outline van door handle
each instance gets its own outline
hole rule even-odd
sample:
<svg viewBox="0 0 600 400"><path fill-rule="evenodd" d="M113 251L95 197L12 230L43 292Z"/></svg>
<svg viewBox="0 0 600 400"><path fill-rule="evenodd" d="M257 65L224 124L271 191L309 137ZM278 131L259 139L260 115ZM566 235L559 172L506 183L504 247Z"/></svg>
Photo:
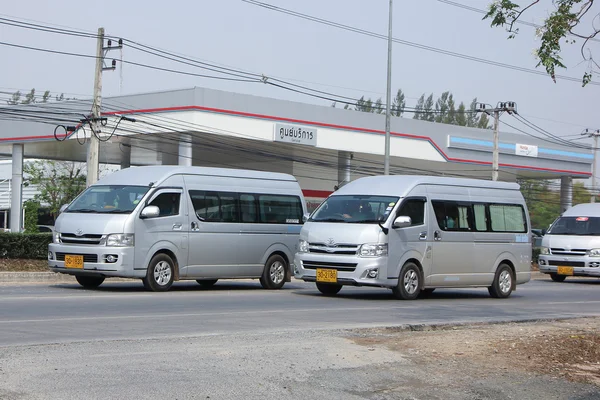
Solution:
<svg viewBox="0 0 600 400"><path fill-rule="evenodd" d="M191 230L193 231L197 231L199 230L198 225L196 222L192 222L191 225Z"/></svg>
<svg viewBox="0 0 600 400"><path fill-rule="evenodd" d="M173 224L172 229L175 230L181 230L182 226L182 224L180 223L175 223L177 224Z"/></svg>
<svg viewBox="0 0 600 400"><path fill-rule="evenodd" d="M442 239L441 234L441 232L437 230L434 233L434 240L436 241L440 241Z"/></svg>
<svg viewBox="0 0 600 400"><path fill-rule="evenodd" d="M427 231L422 231L424 232L420 232L419 236L419 240L426 240L427 238Z"/></svg>

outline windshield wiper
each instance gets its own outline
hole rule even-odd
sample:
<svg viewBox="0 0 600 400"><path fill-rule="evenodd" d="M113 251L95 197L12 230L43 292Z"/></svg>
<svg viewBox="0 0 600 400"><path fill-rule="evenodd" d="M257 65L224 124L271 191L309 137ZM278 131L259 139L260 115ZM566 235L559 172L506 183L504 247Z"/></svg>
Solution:
<svg viewBox="0 0 600 400"><path fill-rule="evenodd" d="M347 222L343 219L335 218L326 218L324 219L312 219L312 221L317 222Z"/></svg>
<svg viewBox="0 0 600 400"><path fill-rule="evenodd" d="M100 213L107 214L125 214L130 213L133 211L131 210L112 210L108 211L104 211Z"/></svg>
<svg viewBox="0 0 600 400"><path fill-rule="evenodd" d="M73 210L68 210L65 212L72 213L96 213L97 211L98 210L90 209L77 209Z"/></svg>

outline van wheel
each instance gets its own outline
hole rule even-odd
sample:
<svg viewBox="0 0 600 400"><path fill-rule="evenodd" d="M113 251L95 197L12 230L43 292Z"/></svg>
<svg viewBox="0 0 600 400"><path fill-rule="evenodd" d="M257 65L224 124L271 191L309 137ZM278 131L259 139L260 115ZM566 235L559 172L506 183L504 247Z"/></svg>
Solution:
<svg viewBox="0 0 600 400"><path fill-rule="evenodd" d="M260 282L263 288L268 289L280 289L284 285L286 277L287 272L289 268L287 263L283 257L275 254L270 257L266 262L262 277L260 278Z"/></svg>
<svg viewBox="0 0 600 400"><path fill-rule="evenodd" d="M337 294L342 288L342 285L316 282L316 285L317 289L324 295L329 296L333 296Z"/></svg>
<svg viewBox="0 0 600 400"><path fill-rule="evenodd" d="M488 290L491 296L495 298L505 298L509 297L512 292L513 288L513 274L511 269L508 265L503 263L498 268L496 272L492 286L488 287Z"/></svg>
<svg viewBox="0 0 600 400"><path fill-rule="evenodd" d="M197 280L195 281L203 287L211 287L219 280L217 279L208 279L204 280Z"/></svg>
<svg viewBox="0 0 600 400"><path fill-rule="evenodd" d="M563 282L566 278L568 276L564 275L560 275L555 273L551 273L550 276L552 280L552 281L557 282Z"/></svg>
<svg viewBox="0 0 600 400"><path fill-rule="evenodd" d="M104 277L86 276L75 276L76 279L79 284L83 287L87 289L94 289L98 287L103 283L105 279Z"/></svg>
<svg viewBox="0 0 600 400"><path fill-rule="evenodd" d="M407 262L402 268L400 272L397 286L393 287L392 290L393 295L398 299L405 300L414 300L419 296L421 284L421 273L419 268L414 262Z"/></svg>
<svg viewBox="0 0 600 400"><path fill-rule="evenodd" d="M144 287L152 291L160 292L169 290L172 285L174 278L174 272L175 264L172 259L167 255L162 253L154 256L150 262L146 275L143 279Z"/></svg>

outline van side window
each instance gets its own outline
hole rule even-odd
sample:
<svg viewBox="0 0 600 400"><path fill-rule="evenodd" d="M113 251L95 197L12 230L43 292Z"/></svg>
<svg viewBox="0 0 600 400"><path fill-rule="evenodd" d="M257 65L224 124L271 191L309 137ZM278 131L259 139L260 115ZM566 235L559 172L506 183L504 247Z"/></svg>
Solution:
<svg viewBox="0 0 600 400"><path fill-rule="evenodd" d="M424 225L424 219L425 199L408 199L403 202L396 216L406 216L410 217L412 222L411 226Z"/></svg>
<svg viewBox="0 0 600 400"><path fill-rule="evenodd" d="M519 205L512 205L490 204L489 208L491 223L491 228L493 232L517 232L522 233L527 231L523 208Z"/></svg>
<svg viewBox="0 0 600 400"><path fill-rule="evenodd" d="M259 195L260 222L264 223L287 224L302 224L302 215L303 213L300 198L296 196L274 195Z"/></svg>
<svg viewBox="0 0 600 400"><path fill-rule="evenodd" d="M469 219L470 209L470 205L449 201L432 201L433 206L439 228L445 231L467 231L471 230Z"/></svg>
<svg viewBox="0 0 600 400"><path fill-rule="evenodd" d="M196 191L188 191L196 214L200 220L210 222L239 222L239 214L237 194L233 193Z"/></svg>
<svg viewBox="0 0 600 400"><path fill-rule="evenodd" d="M167 216L178 215L180 207L180 201L181 193L161 193L148 205L153 206L157 206L160 211L159 217Z"/></svg>
<svg viewBox="0 0 600 400"><path fill-rule="evenodd" d="M478 231L483 232L487 231L487 227L486 204L474 204L473 207L475 223L475 229Z"/></svg>
<svg viewBox="0 0 600 400"><path fill-rule="evenodd" d="M258 222L257 205L257 200L255 195L249 194L240 194L240 201L241 223L254 223Z"/></svg>

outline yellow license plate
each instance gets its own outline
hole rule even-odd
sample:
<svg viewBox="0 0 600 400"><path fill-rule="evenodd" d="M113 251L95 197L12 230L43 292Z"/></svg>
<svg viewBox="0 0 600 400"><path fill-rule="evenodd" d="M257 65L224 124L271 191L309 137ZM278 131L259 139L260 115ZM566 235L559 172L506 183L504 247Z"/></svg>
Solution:
<svg viewBox="0 0 600 400"><path fill-rule="evenodd" d="M317 282L337 283L337 270L331 269L317 269L316 273L317 275L316 276Z"/></svg>
<svg viewBox="0 0 600 400"><path fill-rule="evenodd" d="M65 255L65 268L74 268L83 269L84 265L83 255Z"/></svg>
<svg viewBox="0 0 600 400"><path fill-rule="evenodd" d="M574 274L574 270L573 267L559 266L557 268L557 274L562 275L572 275Z"/></svg>

